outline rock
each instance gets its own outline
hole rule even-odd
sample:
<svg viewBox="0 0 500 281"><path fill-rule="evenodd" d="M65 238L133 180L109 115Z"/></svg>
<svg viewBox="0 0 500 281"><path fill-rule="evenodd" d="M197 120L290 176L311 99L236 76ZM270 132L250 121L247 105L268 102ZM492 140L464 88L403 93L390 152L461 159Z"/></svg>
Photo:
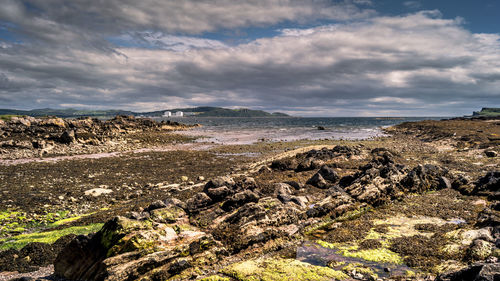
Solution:
<svg viewBox="0 0 500 281"><path fill-rule="evenodd" d="M320 173L319 172L315 174L305 183L316 187L324 189L329 187L328 184Z"/></svg>
<svg viewBox="0 0 500 281"><path fill-rule="evenodd" d="M212 188L210 188L206 190L207 195L215 202L219 202L223 200L228 196L231 195L231 191L228 187L224 186L220 186L222 187Z"/></svg>
<svg viewBox="0 0 500 281"><path fill-rule="evenodd" d="M185 214L184 210L176 206L172 205L169 206L164 208L155 209L150 212L151 214L151 219L156 222L163 223L177 223L183 221L187 221L186 212Z"/></svg>
<svg viewBox="0 0 500 281"><path fill-rule="evenodd" d="M285 183L276 183L272 186L274 186L274 196L283 195L288 196L292 195L293 191L292 192L293 188L291 186Z"/></svg>
<svg viewBox="0 0 500 281"><path fill-rule="evenodd" d="M187 200L186 205L189 212L194 212L198 211L198 209L205 207L211 204L213 200L205 193L201 192L196 194L191 198Z"/></svg>
<svg viewBox="0 0 500 281"><path fill-rule="evenodd" d="M271 173L272 171L269 167L264 165L264 166L261 167L258 171L259 174L266 173Z"/></svg>
<svg viewBox="0 0 500 281"><path fill-rule="evenodd" d="M466 257L470 260L479 261L479 260L483 260L490 256L494 247L494 244L485 240L477 239L473 241L471 245L467 251Z"/></svg>
<svg viewBox="0 0 500 281"><path fill-rule="evenodd" d="M246 190L235 194L222 204L221 207L224 211L229 211L235 208L237 208L247 203L252 202L256 202L259 200L259 196L253 192L249 190Z"/></svg>
<svg viewBox="0 0 500 281"><path fill-rule="evenodd" d="M324 130L327 129L323 126L317 126L317 129L320 130Z"/></svg>
<svg viewBox="0 0 500 281"><path fill-rule="evenodd" d="M495 151L489 150L484 152L486 156L491 158L499 156L497 155L499 154Z"/></svg>
<svg viewBox="0 0 500 281"><path fill-rule="evenodd" d="M283 182L293 187L294 189L299 190L303 188L304 186L304 185L296 181L285 181L287 182Z"/></svg>
<svg viewBox="0 0 500 281"><path fill-rule="evenodd" d="M59 142L63 143L64 144L70 144L75 142L76 141L75 132L72 130L68 130L64 132L63 132L59 138Z"/></svg>
<svg viewBox="0 0 500 281"><path fill-rule="evenodd" d="M361 153L358 149L346 146L344 146L338 145L340 146L336 146L332 149L323 148L320 150L311 150L305 153L297 155L299 156L297 157L310 158L320 160L329 160L335 158L335 157L344 156L348 158L352 157L354 155L358 155Z"/></svg>
<svg viewBox="0 0 500 281"><path fill-rule="evenodd" d="M326 165L323 165L318 172L324 179L332 183L333 183L337 182L340 177L338 175L334 170Z"/></svg>
<svg viewBox="0 0 500 281"><path fill-rule="evenodd" d="M113 190L104 188L93 188L95 189L86 190L84 193L85 196L89 196L98 197L104 194L108 194L113 192Z"/></svg>
<svg viewBox="0 0 500 281"><path fill-rule="evenodd" d="M442 176L438 178L439 184L439 188L443 189L446 188L452 188L452 185L450 181L447 177Z"/></svg>
<svg viewBox="0 0 500 281"><path fill-rule="evenodd" d="M500 275L500 263L496 262L494 263L478 263L471 265L468 267L455 272L447 273L438 276L436 281L497 281Z"/></svg>
<svg viewBox="0 0 500 281"><path fill-rule="evenodd" d="M472 193L475 195L487 196L491 199L495 199L496 200L500 199L499 191L500 187L500 171L493 171L489 172L478 180L475 185L475 188Z"/></svg>
<svg viewBox="0 0 500 281"><path fill-rule="evenodd" d="M296 204L302 208L306 208L309 200L304 196L292 196L292 197L290 201Z"/></svg>
<svg viewBox="0 0 500 281"><path fill-rule="evenodd" d="M54 262L54 270L56 276L71 280L112 281L167 279L191 266L192 253L201 254L205 251L209 251L214 244L211 236L192 227L188 230L178 228L176 232L173 228L161 223L151 224L152 222L132 220L121 217L116 217L105 224L101 230L92 236L79 236L63 249ZM155 212L163 209L156 209Z"/></svg>
<svg viewBox="0 0 500 281"><path fill-rule="evenodd" d="M164 208L167 206L165 202L160 200L156 200L147 207L144 211L146 212L150 212L157 209Z"/></svg>
<svg viewBox="0 0 500 281"><path fill-rule="evenodd" d="M410 171L405 178L402 179L401 184L404 188L411 192L422 192L430 190L435 190L443 187L442 183L440 183L440 178L449 176L448 170L444 168L429 164L424 165L419 165Z"/></svg>
<svg viewBox="0 0 500 281"><path fill-rule="evenodd" d="M242 189L249 189L253 190L257 188L257 184L254 178L252 177L245 177L239 184Z"/></svg>
<svg viewBox="0 0 500 281"><path fill-rule="evenodd" d="M468 175L460 174L458 174L452 184L452 188L457 190L461 193L467 195L471 195L475 188L475 186L472 182L470 177Z"/></svg>
<svg viewBox="0 0 500 281"><path fill-rule="evenodd" d="M187 182L188 181L188 177L186 176L181 176L181 181L183 182Z"/></svg>
<svg viewBox="0 0 500 281"><path fill-rule="evenodd" d="M210 188L216 188L224 186L229 187L231 187L235 185L235 181L231 177L227 176L221 176L223 177L218 177L214 179L211 180L205 184L204 190L206 190Z"/></svg>
<svg viewBox="0 0 500 281"><path fill-rule="evenodd" d="M205 179L206 178L202 176L198 176L197 180L200 181L204 181Z"/></svg>
<svg viewBox="0 0 500 281"><path fill-rule="evenodd" d="M271 165L271 168L275 170L283 170L281 171L289 170L293 170L297 169L298 165L297 160L293 158L286 158L284 159L274 160Z"/></svg>

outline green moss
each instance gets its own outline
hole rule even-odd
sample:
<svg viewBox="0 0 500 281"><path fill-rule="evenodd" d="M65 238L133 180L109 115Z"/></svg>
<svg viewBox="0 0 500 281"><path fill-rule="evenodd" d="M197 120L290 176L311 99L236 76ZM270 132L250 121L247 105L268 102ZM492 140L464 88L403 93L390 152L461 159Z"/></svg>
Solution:
<svg viewBox="0 0 500 281"><path fill-rule="evenodd" d="M185 212L181 208L174 206L153 210L151 215L151 219L154 221L165 223L174 223L180 218L184 216L185 216Z"/></svg>
<svg viewBox="0 0 500 281"><path fill-rule="evenodd" d="M410 270L407 270L405 273L406 277L413 278L417 276L417 275L414 271Z"/></svg>
<svg viewBox="0 0 500 281"><path fill-rule="evenodd" d="M108 257L113 256L124 253L140 250L144 251L146 253L151 253L156 251L155 247L156 243L156 239L151 239L151 237L144 237L141 233L137 233L132 235L126 236L121 239L114 245L109 249L107 255Z"/></svg>
<svg viewBox="0 0 500 281"><path fill-rule="evenodd" d="M70 234L74 234L78 235L92 233L98 231L104 224L99 223L85 226L81 226L71 227L59 230L44 232L26 234L22 234L17 236L1 239L0 238L0 242L4 242L0 246L0 250L4 250L12 248L16 249L20 249L29 243L33 242L52 243L61 237Z"/></svg>
<svg viewBox="0 0 500 281"><path fill-rule="evenodd" d="M312 280L316 281L329 280L343 280L349 278L345 273L326 267L315 266L310 264L291 259L271 259L264 259L250 260L230 265L222 270L223 273L236 279L242 281L263 281L286 280L290 281L295 280Z"/></svg>
<svg viewBox="0 0 500 281"><path fill-rule="evenodd" d="M102 236L101 243L105 248L109 249L117 243L121 239L128 234L132 232L137 230L148 229L152 228L152 223L147 221L140 221L128 219L124 217L119 216L107 222L104 226L101 231Z"/></svg>
<svg viewBox="0 0 500 281"><path fill-rule="evenodd" d="M0 115L0 120L9 121L13 118L11 117L24 117L24 115L20 115L8 114L3 114L5 115Z"/></svg>
<svg viewBox="0 0 500 281"><path fill-rule="evenodd" d="M361 208L351 211L347 212L341 216L338 217L334 220L337 222L341 222L345 221L352 220L359 218L364 214L372 210L371 209L370 207L363 207L365 208Z"/></svg>
<svg viewBox="0 0 500 281"><path fill-rule="evenodd" d="M352 251L346 250L342 251L342 255L349 257L360 258L369 261L385 263L403 264L402 257L397 254L393 252L386 248L381 247L376 249L369 249L357 251Z"/></svg>
<svg viewBox="0 0 500 281"><path fill-rule="evenodd" d="M341 255L348 257L360 258L369 261L387 263L402 264L403 261L400 255L391 251L385 247L381 247L376 249L372 249L358 250L359 246L354 243L331 243L320 240L317 240L316 243L325 248L333 249L338 251Z"/></svg>
<svg viewBox="0 0 500 281"><path fill-rule="evenodd" d="M198 281L230 281L230 279L226 277L222 277L217 275L212 275L214 276L211 276L204 278Z"/></svg>

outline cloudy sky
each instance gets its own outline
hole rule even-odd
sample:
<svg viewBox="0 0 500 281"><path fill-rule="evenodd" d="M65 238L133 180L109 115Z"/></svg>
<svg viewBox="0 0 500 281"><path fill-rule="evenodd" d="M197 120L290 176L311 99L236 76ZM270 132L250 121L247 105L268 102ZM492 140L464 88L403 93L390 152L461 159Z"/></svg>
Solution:
<svg viewBox="0 0 500 281"><path fill-rule="evenodd" d="M143 111L193 106L245 107L270 111L279 111L301 116L450 116L468 114L485 106L500 106L500 0L417 0L413 1L381 0L74 0L1 0L0 11L0 108L32 109L39 108L125 109Z"/></svg>

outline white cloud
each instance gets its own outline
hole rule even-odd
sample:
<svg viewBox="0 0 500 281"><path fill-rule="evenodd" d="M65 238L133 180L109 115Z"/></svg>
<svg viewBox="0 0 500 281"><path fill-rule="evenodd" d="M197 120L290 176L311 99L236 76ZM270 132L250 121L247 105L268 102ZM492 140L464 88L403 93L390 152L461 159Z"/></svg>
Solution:
<svg viewBox="0 0 500 281"><path fill-rule="evenodd" d="M0 71L16 83L15 87L0 90L0 99L5 106L26 107L52 106L66 104L85 104L90 107L154 110L165 107L202 105L233 106L248 106L274 111L301 112L305 115L372 115L390 113L395 115L464 114L484 105L500 104L500 36L490 34L473 34L462 27L459 20L442 19L436 11L427 11L399 17L378 17L363 21L305 29L285 29L278 37L261 39L229 48L216 41L153 33L148 40L163 42L167 47L178 43L182 48L149 49L120 47L111 53L92 48L63 48L56 44L54 48L33 48L26 46L5 49L0 55Z"/></svg>
<svg viewBox="0 0 500 281"><path fill-rule="evenodd" d="M125 34L111 39L123 44L132 45L138 47L160 49L179 51L185 51L191 49L201 49L205 48L210 49L214 49L227 48L227 45L220 41L216 40L186 36L177 36L166 34L159 32L135 32L133 33Z"/></svg>
<svg viewBox="0 0 500 281"><path fill-rule="evenodd" d="M67 28L73 28L100 33L120 33L124 31L159 30L171 33L177 32L195 34L227 28L231 29L252 26L271 25L286 21L297 21L304 22L321 19L336 20L347 20L363 18L374 15L374 10L360 7L371 3L366 0L348 0L340 1L318 0L193 0L178 1L146 0L139 1L133 0L73 0L69 2L65 0L47 0L43 1L31 0L23 1L31 6L27 9L17 1L9 0L4 4L0 5L0 18L33 28L40 29L52 22L63 25ZM48 18L51 22L42 22Z"/></svg>

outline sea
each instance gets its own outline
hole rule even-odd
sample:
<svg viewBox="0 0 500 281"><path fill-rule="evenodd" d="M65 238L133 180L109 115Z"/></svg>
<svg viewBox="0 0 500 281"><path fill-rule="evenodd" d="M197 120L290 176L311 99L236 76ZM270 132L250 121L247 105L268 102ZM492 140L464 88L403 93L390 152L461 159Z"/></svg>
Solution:
<svg viewBox="0 0 500 281"><path fill-rule="evenodd" d="M446 117L396 117L392 118L384 117L271 117L201 117L190 116L186 117L179 117L157 118L160 120L169 120L187 124L199 124L203 126L190 130L181 132L182 134L190 136L204 136L196 141L201 142L210 142L222 144L250 144L263 141L269 141L273 142L282 141L336 139L352 140L367 139L384 136L383 128L407 122L426 120L439 120ZM323 127L325 130L319 130L318 127Z"/></svg>

